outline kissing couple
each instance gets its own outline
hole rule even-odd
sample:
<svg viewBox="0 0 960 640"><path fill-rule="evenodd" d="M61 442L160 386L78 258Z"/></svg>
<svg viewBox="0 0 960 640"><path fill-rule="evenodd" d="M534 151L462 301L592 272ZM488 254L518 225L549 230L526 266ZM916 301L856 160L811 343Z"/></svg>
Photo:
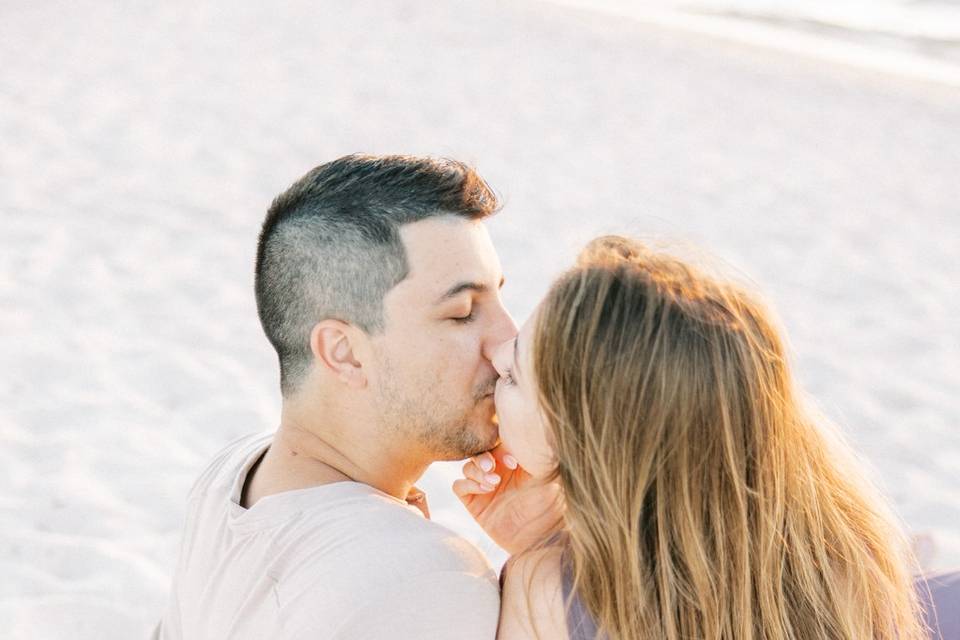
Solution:
<svg viewBox="0 0 960 640"><path fill-rule="evenodd" d="M918 640L928 635L907 542L880 496L867 483L848 450L804 401L785 357L784 338L760 299L735 283L629 238L608 235L589 242L519 330L500 299L505 277L483 221L500 208L496 195L476 171L459 161L423 157L350 155L316 167L272 201L256 247L255 297L261 325L279 360L282 408L276 433L243 437L220 451L192 487L170 599L154 637L165 640L574 638L776 640ZM451 487L469 513L510 556L499 577L475 545L431 519L426 498L414 485L431 463L464 459L463 476Z"/></svg>

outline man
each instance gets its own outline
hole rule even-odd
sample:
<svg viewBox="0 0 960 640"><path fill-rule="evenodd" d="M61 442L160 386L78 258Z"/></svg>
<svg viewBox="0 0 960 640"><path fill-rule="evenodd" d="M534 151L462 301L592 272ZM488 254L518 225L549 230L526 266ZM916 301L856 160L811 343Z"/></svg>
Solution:
<svg viewBox="0 0 960 640"><path fill-rule="evenodd" d="M478 550L462 538L425 518L426 506L413 485L433 461L462 459L492 448L498 439L492 395L498 377L491 363L492 349L516 333L516 326L500 301L501 267L482 221L497 210L496 196L474 171L457 161L401 156L376 157L353 155L316 167L274 200L264 222L257 251L255 292L262 327L279 357L282 404L280 423L275 435L244 437L219 454L198 480L190 494L184 535L170 602L155 636L163 639L320 638L493 638L497 624L500 597L495 574Z"/></svg>

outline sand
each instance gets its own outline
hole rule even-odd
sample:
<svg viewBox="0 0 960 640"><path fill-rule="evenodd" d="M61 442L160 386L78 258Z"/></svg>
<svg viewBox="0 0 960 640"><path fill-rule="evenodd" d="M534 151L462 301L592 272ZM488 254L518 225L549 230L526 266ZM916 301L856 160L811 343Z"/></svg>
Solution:
<svg viewBox="0 0 960 640"><path fill-rule="evenodd" d="M271 198L314 164L354 151L446 154L473 162L506 199L506 209L490 226L507 274L506 302L519 321L526 317L552 278L588 238L603 231L655 234L702 247L753 279L779 312L790 337L799 378L865 459L910 531L930 533L936 547L930 566L960 565L960 262L960 93L954 87L868 72L573 8L534 3L270 2L240 9L231 3L23 3L0 8L0 407L0 624L6 638L142 638L163 607L177 547L186 491L211 454L238 435L275 428L279 404L276 363L255 316L251 270L258 227ZM449 490L457 465L436 465L423 480L436 519L467 534L500 563L504 556L473 527Z"/></svg>

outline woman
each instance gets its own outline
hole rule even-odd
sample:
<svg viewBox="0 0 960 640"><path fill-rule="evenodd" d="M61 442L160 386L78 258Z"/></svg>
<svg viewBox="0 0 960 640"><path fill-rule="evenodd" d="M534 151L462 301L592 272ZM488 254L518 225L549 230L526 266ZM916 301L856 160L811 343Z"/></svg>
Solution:
<svg viewBox="0 0 960 640"><path fill-rule="evenodd" d="M707 276L686 263L619 236L592 241L571 271L557 281L516 340L502 347L494 362L501 376L495 395L503 445L468 462L453 490L494 539L514 554L506 568L499 637L575 638L601 636L620 638L768 640L883 639L911 640L926 637L918 616L905 540L844 449L803 405L787 365L783 343L762 305L734 284ZM546 508L551 490L562 497L562 508Z"/></svg>

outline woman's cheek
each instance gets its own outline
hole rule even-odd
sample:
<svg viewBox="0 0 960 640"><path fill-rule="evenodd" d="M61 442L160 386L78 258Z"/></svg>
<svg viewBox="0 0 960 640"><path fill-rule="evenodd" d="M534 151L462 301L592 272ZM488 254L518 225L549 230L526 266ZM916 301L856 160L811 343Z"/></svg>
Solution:
<svg viewBox="0 0 960 640"><path fill-rule="evenodd" d="M547 435L547 426L542 416L538 413L535 418L535 423L537 431L537 443L536 448L540 454L539 459L539 463L542 468L542 475L546 476L553 472L557 464L557 459L556 452Z"/></svg>
<svg viewBox="0 0 960 640"><path fill-rule="evenodd" d="M501 442L506 449L516 457L515 447L520 443L516 442L518 425L516 423L514 413L505 397L498 388L495 398L496 409L499 427L499 434Z"/></svg>

